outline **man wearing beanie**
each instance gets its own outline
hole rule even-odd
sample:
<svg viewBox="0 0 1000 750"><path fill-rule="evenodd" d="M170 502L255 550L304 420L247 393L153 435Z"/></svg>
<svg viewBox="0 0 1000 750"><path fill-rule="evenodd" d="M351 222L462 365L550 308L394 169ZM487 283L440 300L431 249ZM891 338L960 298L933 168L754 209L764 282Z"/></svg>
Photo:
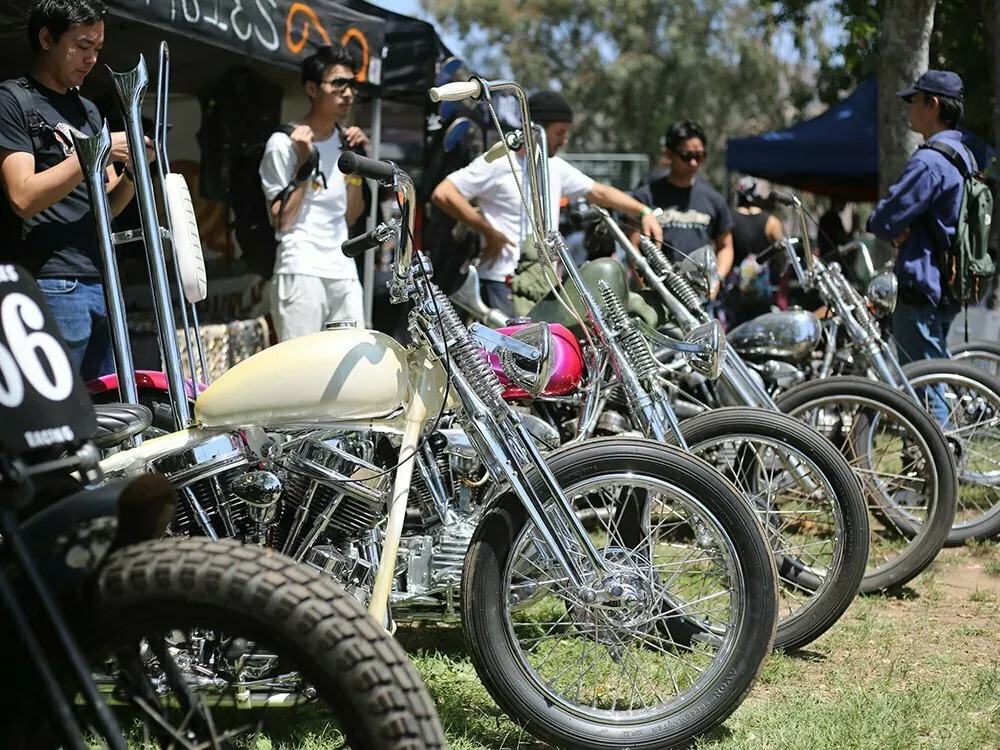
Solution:
<svg viewBox="0 0 1000 750"><path fill-rule="evenodd" d="M451 174L438 185L431 197L433 204L483 236L479 267L485 303L513 317L513 303L509 281L517 268L522 245L531 233L530 222L524 211L518 189L508 161L502 158L488 164L481 155L466 167ZM651 209L616 188L593 181L556 154L567 143L573 120L572 108L558 92L542 91L529 96L529 109L534 122L544 127L547 137L550 179L550 226L557 226L560 201L563 197L571 200L584 197L591 203L641 219L642 232L662 240L662 230ZM525 189L522 149L514 160L520 182ZM472 206L471 200L478 200L479 210Z"/></svg>

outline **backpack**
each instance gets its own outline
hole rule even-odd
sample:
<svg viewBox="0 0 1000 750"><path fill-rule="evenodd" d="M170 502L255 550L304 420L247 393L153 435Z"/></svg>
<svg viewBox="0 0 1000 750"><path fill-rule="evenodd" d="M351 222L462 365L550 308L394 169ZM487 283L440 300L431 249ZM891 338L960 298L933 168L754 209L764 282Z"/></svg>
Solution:
<svg viewBox="0 0 1000 750"><path fill-rule="evenodd" d="M964 181L963 190L955 236L951 247L937 254L942 280L942 292L958 304L966 306L980 302L986 295L997 269L988 244L993 207L993 197L980 172L968 170L964 161L954 148L939 141L931 141L920 146L941 153L957 168Z"/></svg>
<svg viewBox="0 0 1000 750"><path fill-rule="evenodd" d="M54 128L43 120L38 111L31 93L32 84L26 75L0 82L0 89L10 92L13 96L23 117L26 130L32 142L33 153L39 153L44 147L43 134L54 132ZM22 221L15 213L7 200L3 200L0 206L0 240L7 249L20 245L22 238ZM76 93L78 103L86 119L96 134L100 132L103 123L95 123L90 120L90 114L83 104L77 89L70 89Z"/></svg>
<svg viewBox="0 0 1000 750"><path fill-rule="evenodd" d="M320 160L318 150L314 147L310 156L299 169L291 181L274 200L269 203L264 193L259 170L265 151L266 141L244 148L235 156L231 165L228 192L232 218L230 225L241 250L243 258L250 270L265 280L271 279L277 255L278 244L271 218L271 207L279 203L282 207L297 187L315 177L325 185L325 178L320 170ZM289 136L296 125L287 122L277 130Z"/></svg>

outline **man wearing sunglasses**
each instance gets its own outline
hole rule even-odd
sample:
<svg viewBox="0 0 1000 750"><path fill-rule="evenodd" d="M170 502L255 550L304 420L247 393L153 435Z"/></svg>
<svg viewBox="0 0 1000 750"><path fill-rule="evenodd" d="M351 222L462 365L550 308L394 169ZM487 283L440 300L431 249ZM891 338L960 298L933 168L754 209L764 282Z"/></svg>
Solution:
<svg viewBox="0 0 1000 750"><path fill-rule="evenodd" d="M725 279L733 265L732 221L728 206L724 198L703 180L696 179L698 172L706 157L705 134L699 125L691 121L673 123L666 131L664 157L670 171L635 190L635 198L641 203L659 209L665 249L672 252L675 257L686 256L707 245L715 249L718 260L718 278ZM718 284L712 290L713 300L718 292ZM633 241L638 242L638 235L633 235Z"/></svg>
<svg viewBox="0 0 1000 750"><path fill-rule="evenodd" d="M365 206L361 178L342 175L336 164L342 150L364 150L369 140L359 127L340 128L348 116L357 94L356 61L344 47L324 47L303 62L301 79L312 106L302 119L273 134L267 142L259 171L265 196L269 202L278 245L274 274L271 283L271 310L280 341L322 330L329 320L364 320L363 294L355 262L344 255L340 247L348 237L348 227L360 218Z"/></svg>

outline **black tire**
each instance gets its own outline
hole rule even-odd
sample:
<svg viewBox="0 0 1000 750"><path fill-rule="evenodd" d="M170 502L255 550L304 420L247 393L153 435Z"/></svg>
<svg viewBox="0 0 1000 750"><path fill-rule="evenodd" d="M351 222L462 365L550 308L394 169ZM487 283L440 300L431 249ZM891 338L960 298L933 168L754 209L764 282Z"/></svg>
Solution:
<svg viewBox="0 0 1000 750"><path fill-rule="evenodd" d="M928 520L908 542L903 551L880 565L869 566L861 583L861 592L870 593L897 588L910 581L931 564L945 542L954 518L958 488L955 464L947 442L939 426L919 405L903 393L895 390L884 384L855 376L838 376L833 378L798 385L780 395L776 402L782 411L797 417L824 404L874 403L894 413L896 420L919 440L921 453L929 459L934 481L933 496L928 499ZM876 500L869 502L869 508L874 508L884 502ZM842 450L854 449L845 445Z"/></svg>
<svg viewBox="0 0 1000 750"><path fill-rule="evenodd" d="M984 340L975 340L963 343L948 347L954 361L970 364L996 377L1000 377L1000 344Z"/></svg>
<svg viewBox="0 0 1000 750"><path fill-rule="evenodd" d="M275 552L226 540L171 538L128 547L110 556L96 583L91 617L79 637L85 652L95 656L121 644L121 640L159 632L177 622L199 623L259 637L295 666L304 680L316 689L319 700L331 709L352 748L411 750L446 747L434 704L402 648L365 613L360 604L327 578Z"/></svg>
<svg viewBox="0 0 1000 750"><path fill-rule="evenodd" d="M581 750L620 748L649 750L679 745L720 724L740 705L755 681L772 646L776 621L775 565L755 514L741 501L735 488L705 463L674 448L639 438L601 438L566 447L546 456L548 464L560 486L568 491L596 478L626 475L634 487L644 481L667 483L700 503L702 517L710 515L717 528L722 528L735 555L738 583L744 605L720 638L727 643L723 662L709 661L714 679L701 677L691 685L691 692L671 702L655 704L665 711L650 718L612 711L615 716L602 722L566 707L563 696L546 695L533 668L524 663L506 614L505 570L518 541L533 528L520 501L509 492L500 497L484 516L472 539L462 579L463 622L471 657L485 686L501 707L536 736L560 747ZM539 476L531 474L532 486L541 487ZM583 610L574 627L588 615ZM600 642L595 629L594 643Z"/></svg>
<svg viewBox="0 0 1000 750"><path fill-rule="evenodd" d="M960 546L971 539L988 539L1000 533L1000 494L994 496L995 500L987 510L969 515L963 500L963 492L982 485L990 487L995 478L987 478L985 482L975 482L976 474L968 470L968 461L972 458L967 451L949 436L949 431L945 430L946 436L960 454L956 458L958 473L958 509L946 542L946 546ZM931 377L941 374L968 383L968 387L989 393L992 410L991 422L1000 414L1000 379L971 363L960 360L930 359L911 362L903 367L903 372L909 380ZM968 437L968 430L962 430L963 436Z"/></svg>
<svg viewBox="0 0 1000 750"><path fill-rule="evenodd" d="M680 427L693 454L698 455L721 439L760 438L778 443L812 463L829 485L828 501L832 506L836 526L830 529L836 544L824 576L807 572L803 563L793 559L783 559L782 552L787 546L766 509L756 508L776 556L779 585L799 594L806 590L814 591L805 604L787 615L780 612L774 647L789 650L803 647L817 638L835 624L857 594L867 566L869 538L869 525L865 496L856 475L841 454L831 442L804 424L784 414L756 408L735 407L719 409L684 421ZM748 484L737 479L737 485L742 488Z"/></svg>

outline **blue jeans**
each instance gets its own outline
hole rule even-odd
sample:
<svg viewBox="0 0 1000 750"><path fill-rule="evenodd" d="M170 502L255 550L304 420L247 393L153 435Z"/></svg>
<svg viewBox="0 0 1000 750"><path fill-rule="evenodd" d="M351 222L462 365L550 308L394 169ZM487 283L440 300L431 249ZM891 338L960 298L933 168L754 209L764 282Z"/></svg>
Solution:
<svg viewBox="0 0 1000 750"><path fill-rule="evenodd" d="M82 279L41 278L36 281L68 348L71 360L79 371L84 382L115 371L106 306L102 284L97 281Z"/></svg>
<svg viewBox="0 0 1000 750"><path fill-rule="evenodd" d="M951 356L946 344L951 325L958 311L955 307L937 308L930 305L912 305L899 301L894 312L892 320L892 333L897 345L898 356L901 364L924 359L947 358ZM944 429L948 428L950 411L943 386L935 386L928 395L917 393L925 403L929 402L930 409Z"/></svg>
<svg viewBox="0 0 1000 750"><path fill-rule="evenodd" d="M514 305L511 288L504 282L500 281L483 279L480 283L481 293L485 304L501 312L509 318L514 318Z"/></svg>

